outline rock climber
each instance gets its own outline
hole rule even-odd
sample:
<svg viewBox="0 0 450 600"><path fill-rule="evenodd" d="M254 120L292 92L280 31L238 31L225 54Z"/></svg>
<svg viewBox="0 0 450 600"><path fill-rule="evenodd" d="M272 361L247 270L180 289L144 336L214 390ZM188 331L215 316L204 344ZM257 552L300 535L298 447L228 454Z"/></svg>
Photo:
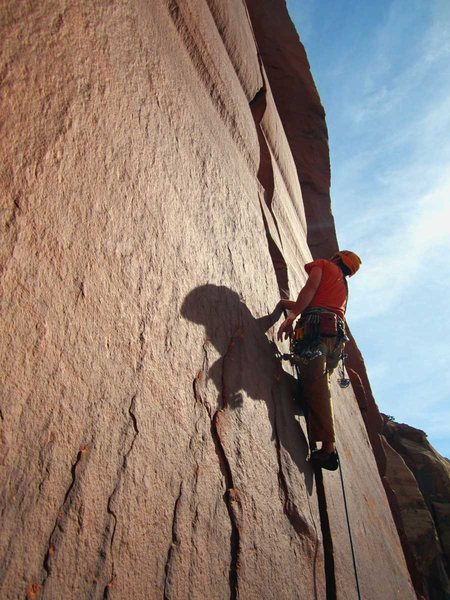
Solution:
<svg viewBox="0 0 450 600"><path fill-rule="evenodd" d="M293 360L298 367L301 379L303 397L309 408L308 428L311 442L322 442L321 448L311 452L311 459L314 464L331 471L338 468L338 460L335 445L335 435L333 411L330 387L330 375L337 366L347 338L345 332L345 313L348 295L348 287L346 277L350 277L357 272L361 264L361 260L355 253L348 251L339 251L330 260L318 259L305 265L308 278L296 301L281 299L281 305L289 312L278 330L278 339L292 336L291 347L293 351ZM301 316L293 332L293 324L298 315Z"/></svg>

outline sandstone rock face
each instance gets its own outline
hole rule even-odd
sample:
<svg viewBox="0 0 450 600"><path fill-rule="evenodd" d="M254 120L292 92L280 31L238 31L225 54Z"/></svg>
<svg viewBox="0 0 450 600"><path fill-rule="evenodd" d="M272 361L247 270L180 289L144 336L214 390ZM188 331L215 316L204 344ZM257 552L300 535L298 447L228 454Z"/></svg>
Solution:
<svg viewBox="0 0 450 600"><path fill-rule="evenodd" d="M247 0L247 2L259 49L271 88L293 155L301 187L307 223L307 241L313 258L330 257L338 249L330 199L330 168L327 127L325 121L325 114L312 77L307 57L294 26L290 20L284 0L272 0L268 3L257 0Z"/></svg>
<svg viewBox="0 0 450 600"><path fill-rule="evenodd" d="M395 423L385 419L383 434L388 444L385 445L388 457L388 476L394 487L401 509L400 513L405 533L414 553L415 561L429 599L436 599L450 597L449 573L450 545L450 465L448 460L439 455L429 443L424 432L404 424Z"/></svg>
<svg viewBox="0 0 450 600"><path fill-rule="evenodd" d="M312 137L322 141L308 172L299 179L299 153L311 157L303 133L274 96L263 55L259 52L246 5L240 0L163 0L127 2L43 0L37 4L22 0L1 5L2 150L1 331L2 390L1 401L1 598L266 599L357 598L339 473L326 473L316 480L309 464L305 424L294 399L292 373L275 358L274 324L280 313L273 310L281 293L294 295L305 280L303 266L311 257L306 234L317 226L304 206L300 181L328 163L323 114L314 89L301 46L293 38L288 45L293 69L305 83L291 92L293 103L321 116L311 122ZM355 395L334 385L336 417L361 597L375 600L415 598L398 537ZM277 26L291 37L292 26L284 11ZM273 14L280 2L260 2ZM325 194L325 174L314 185Z"/></svg>

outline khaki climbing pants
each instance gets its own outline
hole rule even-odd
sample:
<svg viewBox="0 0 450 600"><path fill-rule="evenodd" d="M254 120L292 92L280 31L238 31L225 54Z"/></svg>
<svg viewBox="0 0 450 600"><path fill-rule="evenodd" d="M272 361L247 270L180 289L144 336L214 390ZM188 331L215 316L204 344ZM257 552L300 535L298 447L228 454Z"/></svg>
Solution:
<svg viewBox="0 0 450 600"><path fill-rule="evenodd" d="M302 395L309 409L308 427L309 433L310 442L335 442L334 420L330 386L330 376L338 364L345 342L341 341L336 346L336 337L320 337L317 347L321 354L310 360L302 360L297 363L301 375Z"/></svg>

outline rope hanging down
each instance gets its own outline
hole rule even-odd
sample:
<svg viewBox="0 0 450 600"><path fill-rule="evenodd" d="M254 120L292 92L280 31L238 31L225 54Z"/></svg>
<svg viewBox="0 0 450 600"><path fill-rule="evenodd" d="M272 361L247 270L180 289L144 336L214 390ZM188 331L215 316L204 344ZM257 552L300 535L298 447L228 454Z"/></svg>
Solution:
<svg viewBox="0 0 450 600"><path fill-rule="evenodd" d="M343 476L340 458L338 453L338 461L340 477L343 496L348 531L351 550L353 566L358 596L358 600L361 600L360 588L355 555L353 540L351 530L348 508L346 496Z"/></svg>
<svg viewBox="0 0 450 600"><path fill-rule="evenodd" d="M356 560L354 545L351 529L347 500L341 463L339 454L336 449L336 453L338 458L338 466L344 503L345 514L351 550L352 560L357 592L358 600L361 600L361 595ZM339 385L344 388L348 387L350 381L345 376L344 366L346 355L342 352L341 359L341 370L340 374ZM308 408L306 403L303 408L307 427L307 432L309 437L308 414ZM301 380L299 368L295 364L295 370L297 377L298 386L301 388ZM286 354L282 355L279 355L281 359L288 360L291 358L291 354ZM311 442L309 447L312 448Z"/></svg>

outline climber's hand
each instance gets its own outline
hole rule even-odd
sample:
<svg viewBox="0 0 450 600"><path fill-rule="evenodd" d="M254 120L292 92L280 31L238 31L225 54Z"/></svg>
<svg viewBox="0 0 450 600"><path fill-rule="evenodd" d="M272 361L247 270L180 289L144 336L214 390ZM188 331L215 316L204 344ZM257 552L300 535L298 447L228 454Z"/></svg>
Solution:
<svg viewBox="0 0 450 600"><path fill-rule="evenodd" d="M277 338L279 341L282 340L283 334L285 335L285 339L288 339L291 334L292 334L293 330L293 324L295 319L295 315L289 315L283 322L278 329Z"/></svg>

